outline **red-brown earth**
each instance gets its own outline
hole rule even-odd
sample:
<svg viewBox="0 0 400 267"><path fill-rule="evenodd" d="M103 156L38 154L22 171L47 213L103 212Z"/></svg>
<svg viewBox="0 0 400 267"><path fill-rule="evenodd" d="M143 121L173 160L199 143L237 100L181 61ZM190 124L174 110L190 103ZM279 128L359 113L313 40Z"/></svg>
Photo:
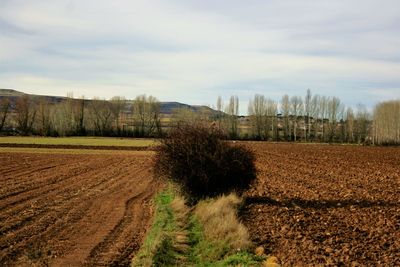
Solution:
<svg viewBox="0 0 400 267"><path fill-rule="evenodd" d="M140 151L124 152L116 152L102 154L34 153L12 152L0 152L0 262L2 266L79 266L83 265L96 266L129 266L131 259L142 243L152 215L151 199L159 184L153 179L152 170L153 152Z"/></svg>
<svg viewBox="0 0 400 267"><path fill-rule="evenodd" d="M264 247L269 254L277 256L283 266L325 265L340 266L400 266L400 148L327 145L278 144L254 142L246 143L255 150L257 157L258 180L247 193L247 200L241 214L254 242ZM89 154L50 153L0 152L0 262L2 266L41 265L70 266L82 265L99 266L127 266L142 242L152 215L151 198L159 186L151 174L153 152L145 151L116 152Z"/></svg>
<svg viewBox="0 0 400 267"><path fill-rule="evenodd" d="M275 144L258 142L246 143L255 150L257 157L258 178L253 187L246 193L247 199L241 215L243 220L256 244L264 247L268 254L277 256L283 266L323 265L328 266L400 266L400 149L391 147L374 147L304 144Z"/></svg>

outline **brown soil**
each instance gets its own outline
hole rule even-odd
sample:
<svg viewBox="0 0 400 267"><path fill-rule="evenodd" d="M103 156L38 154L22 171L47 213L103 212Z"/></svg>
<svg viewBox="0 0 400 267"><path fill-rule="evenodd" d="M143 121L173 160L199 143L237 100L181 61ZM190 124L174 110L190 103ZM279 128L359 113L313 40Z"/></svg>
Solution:
<svg viewBox="0 0 400 267"><path fill-rule="evenodd" d="M258 178L255 184L247 193L247 201L242 213L242 218L247 226L255 243L264 247L268 253L277 257L284 266L324 265L329 266L400 266L400 148L392 148L326 145L278 144L258 143L254 142L249 145L256 151L257 157Z"/></svg>
<svg viewBox="0 0 400 267"><path fill-rule="evenodd" d="M0 153L0 262L2 266L29 266L34 265L43 266L47 265L56 266L129 266L131 258L139 248L149 224L152 213L150 202L159 185L152 177L152 162L153 152L135 152L120 154L116 153L104 155L62 154L8 153Z"/></svg>

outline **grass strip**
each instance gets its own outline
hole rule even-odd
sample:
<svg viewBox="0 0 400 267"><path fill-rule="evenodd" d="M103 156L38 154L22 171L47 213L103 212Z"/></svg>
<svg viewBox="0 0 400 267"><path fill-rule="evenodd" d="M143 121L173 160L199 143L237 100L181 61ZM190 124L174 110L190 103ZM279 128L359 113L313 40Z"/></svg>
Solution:
<svg viewBox="0 0 400 267"><path fill-rule="evenodd" d="M255 256L252 252L252 247L247 230L239 221L237 217L237 208L241 201L235 194L212 199L201 201L195 206L189 221L189 237L191 250L188 259L189 265L194 266L260 266L265 257Z"/></svg>
<svg viewBox="0 0 400 267"><path fill-rule="evenodd" d="M260 266L265 257L256 256L251 253L252 247L247 231L237 218L236 213L237 205L241 202L237 197L231 195L199 202L195 207L189 208L171 187L155 196L155 204L156 208L153 224L142 247L132 262L132 266Z"/></svg>
<svg viewBox="0 0 400 267"><path fill-rule="evenodd" d="M137 138L127 138L105 137L46 137L24 136L4 136L0 138L0 143L5 144L27 144L50 145L71 145L94 146L123 146L144 147L157 145L158 143L155 139Z"/></svg>
<svg viewBox="0 0 400 267"><path fill-rule="evenodd" d="M174 216L171 204L175 197L174 191L170 188L156 195L155 200L155 214L153 223L140 250L132 262L132 266L170 266L174 264L174 256L172 252L172 234L176 229L176 225L174 222Z"/></svg>

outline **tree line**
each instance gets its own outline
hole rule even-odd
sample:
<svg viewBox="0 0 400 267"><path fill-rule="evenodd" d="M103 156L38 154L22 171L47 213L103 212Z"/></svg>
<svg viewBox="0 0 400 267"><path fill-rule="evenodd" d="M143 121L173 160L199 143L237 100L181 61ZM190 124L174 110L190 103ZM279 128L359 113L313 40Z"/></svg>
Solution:
<svg viewBox="0 0 400 267"><path fill-rule="evenodd" d="M19 97L13 102L6 98L2 98L0 102L0 132L11 134L53 136L72 136L76 135L111 136L156 137L162 136L164 132L184 121L194 121L203 120L214 124L226 132L230 139L285 141L359 143L392 144L400 144L400 100L387 101L377 104L371 114L364 105L359 104L354 108L345 106L338 97L330 97L313 94L308 89L304 96L294 96L284 95L279 102L258 93L248 102L248 116L239 116L239 100L237 96L231 96L225 106L222 98L218 97L215 108L196 111L189 109L182 109L176 110L170 115L160 114L160 102L154 96L139 95L133 100L128 100L121 96L116 96L108 100L96 98L89 100L83 97L75 98L70 94L62 101L55 103L48 98L25 95Z"/></svg>
<svg viewBox="0 0 400 267"><path fill-rule="evenodd" d="M346 108L338 97L329 97L312 94L309 89L304 97L284 95L279 103L262 95L255 95L253 99L249 102L248 111L250 121L252 138L266 140L304 141L311 142L315 141L324 142L337 142L360 143L368 141L370 137L369 133L372 124L371 117L365 106L359 104L355 111L350 107Z"/></svg>
<svg viewBox="0 0 400 267"><path fill-rule="evenodd" d="M88 101L85 97L73 98L72 94L68 94L67 97L58 103L47 97L32 97L28 95L18 96L14 102L4 97L0 102L0 132L11 134L48 136L120 136L153 137L161 135L160 114L160 102L153 96L140 95L130 102L121 96L115 96L108 100L100 99L96 97Z"/></svg>

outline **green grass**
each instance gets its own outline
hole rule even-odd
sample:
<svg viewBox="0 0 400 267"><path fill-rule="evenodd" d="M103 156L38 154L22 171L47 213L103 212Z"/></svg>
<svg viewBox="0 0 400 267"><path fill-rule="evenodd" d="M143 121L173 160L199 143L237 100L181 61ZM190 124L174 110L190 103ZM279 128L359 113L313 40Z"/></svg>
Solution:
<svg viewBox="0 0 400 267"><path fill-rule="evenodd" d="M188 256L188 261L191 266L208 267L214 266L218 267L229 266L260 266L262 261L266 258L262 257L258 257L248 251L236 251L232 249L231 245L224 240L218 239L206 239L203 226L193 214L190 219L189 228L189 240L191 248L190 253Z"/></svg>
<svg viewBox="0 0 400 267"><path fill-rule="evenodd" d="M157 141L153 139L142 139L124 138L102 137L44 137L21 137L7 136L5 137L0 137L0 143L7 144L5 143L28 144L32 144L55 145L73 145L96 146L130 146L139 147L152 146L157 144Z"/></svg>
<svg viewBox="0 0 400 267"><path fill-rule="evenodd" d="M176 229L176 225L174 222L174 216L171 204L175 196L173 190L170 188L162 192L157 195L154 200L156 209L152 226L148 233L142 246L132 263L132 266L158 266L157 263L161 266L173 266L174 262L174 253L172 249L172 234Z"/></svg>
<svg viewBox="0 0 400 267"><path fill-rule="evenodd" d="M171 185L170 188L158 194L155 198L155 214L153 223L140 250L132 262L132 266L211 266L260 266L265 257L258 257L247 251L241 251L233 250L230 245L223 240L210 240L205 237L204 228L200 222L192 212L187 215L187 224L179 227L178 218L182 218L181 214L177 214L173 204L176 194ZM189 249L185 252L177 252L175 239L177 233L181 233L187 231Z"/></svg>

